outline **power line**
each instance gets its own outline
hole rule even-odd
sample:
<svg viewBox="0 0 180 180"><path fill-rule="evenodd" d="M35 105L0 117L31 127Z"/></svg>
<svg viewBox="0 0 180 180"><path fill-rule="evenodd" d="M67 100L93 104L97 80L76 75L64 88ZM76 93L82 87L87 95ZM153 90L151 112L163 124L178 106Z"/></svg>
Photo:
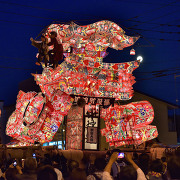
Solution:
<svg viewBox="0 0 180 180"><path fill-rule="evenodd" d="M0 1L0 3L8 4L18 6L28 7L31 8L40 9L48 11L55 11L66 12L64 11L63 11L51 9L44 8L33 6L24 5L15 3L6 2L4 1ZM37 18L46 19L55 20L55 21L59 19L56 19L44 17L37 16L24 14L17 13L4 11L0 11L0 12L12 14L26 16ZM129 19L127 20L120 20L123 21L129 21L141 23L155 24L160 25L156 23L144 22L139 21L135 20ZM173 26L180 27L180 25L176 25L164 24L159 24L162 26L166 25L169 26ZM100 19L89 19L88 21L95 20L102 20L102 18ZM69 12L71 11L67 12L65 13L75 13L73 12ZM77 20L80 21L86 21L88 20ZM167 3L165 6L169 6ZM65 22L60 22L63 23ZM88 15L90 15L89 13Z"/></svg>
<svg viewBox="0 0 180 180"><path fill-rule="evenodd" d="M144 2L140 1L133 1L135 0L131 1L125 0L120 0L121 2L132 3L146 4L150 4L159 5L166 5L168 4L162 3L160 3L156 1L155 3L154 3L150 1L146 2L148 1L142 1ZM171 4L173 5L168 5L170 6L180 6L180 5L175 5ZM117 1L119 0L115 0Z"/></svg>
<svg viewBox="0 0 180 180"><path fill-rule="evenodd" d="M171 12L157 18L154 18L150 20L146 21L145 21L142 23L140 24L146 23L150 23L148 22L153 21L166 16L172 14L176 12L180 12L178 11L173 11L175 12ZM157 40L164 41L175 41L180 42L180 40L166 39L159 39ZM161 8L171 5L169 4L173 5L171 4L178 2L176 1L173 2L161 7ZM135 19L133 18L129 19L127 20L130 20ZM137 26L138 25L135 25L130 28ZM139 16L134 17L137 18L141 16ZM156 27L161 26L161 24L159 25ZM149 39L153 39L155 38L151 38ZM179 27L179 25L176 26ZM168 32L171 33L173 32ZM157 10L156 8L155 10ZM144 14L143 15L144 17Z"/></svg>
<svg viewBox="0 0 180 180"><path fill-rule="evenodd" d="M167 83L173 83L174 85L174 81L164 81L152 79L152 81L162 82ZM180 82L176 82L179 84L180 84Z"/></svg>
<svg viewBox="0 0 180 180"><path fill-rule="evenodd" d="M62 22L57 19L49 18L40 16L36 16L32 15L19 13L13 12L4 11L0 11L1 12L3 13L16 15L28 17L43 19L51 20L56 21L59 23L68 23L66 22ZM122 23L124 21L128 21L141 23L144 24L142 23L151 24L162 26L170 26L168 27L172 26L180 28L180 25L163 24L153 23L141 21L133 20L125 20L121 19ZM99 21L103 19L86 19L82 20L71 20L75 22L76 21L80 22L85 21Z"/></svg>
<svg viewBox="0 0 180 180"><path fill-rule="evenodd" d="M7 69L14 69L25 70L29 70L27 71L31 70L36 71L38 69L32 69L20 68L16 67L4 66L0 66L0 68Z"/></svg>
<svg viewBox="0 0 180 180"><path fill-rule="evenodd" d="M138 81L150 80L156 78L158 78L166 76L173 75L177 73L180 73L180 71L178 72L177 72L166 74L162 76L157 76L149 78L135 79Z"/></svg>
<svg viewBox="0 0 180 180"><path fill-rule="evenodd" d="M150 13L163 8L171 5L177 2L178 1L174 1L174 2L169 3L162 6L158 8L148 11L145 13L143 13L143 15L132 17L134 18L129 18L128 20L136 19L145 15L146 14Z"/></svg>
<svg viewBox="0 0 180 180"><path fill-rule="evenodd" d="M2 20L0 20L2 22L10 23L21 24L26 25L39 27L43 27L45 25L39 25L27 23L24 23L16 21Z"/></svg>
<svg viewBox="0 0 180 180"><path fill-rule="evenodd" d="M173 59L164 61L164 60L160 62L156 61L154 62L143 62L143 64L157 64L161 63L160 64L174 62L179 62L180 60L180 58L176 59L175 60Z"/></svg>
<svg viewBox="0 0 180 180"><path fill-rule="evenodd" d="M9 59L17 60L24 61L31 61L32 62L34 60L30 59L26 59L15 57L4 56L0 56L0 58Z"/></svg>
<svg viewBox="0 0 180 180"><path fill-rule="evenodd" d="M20 24L27 25L31 26L44 27L44 25L38 25L34 24L26 23L15 21L4 20L0 20L2 22L11 23ZM180 42L180 40L168 39L161 39L151 38L147 38L150 39L154 39L162 41L175 41ZM180 32L169 32L159 31L155 31L153 32L168 33L170 34L175 33L180 34ZM135 29L138 30L147 31L151 31L153 30L139 29ZM150 46L155 46L153 44L149 42L151 45ZM132 30L136 28L128 28ZM28 15L26 16L30 16L32 15ZM38 18L42 18L44 17L40 17ZM121 25L120 25L121 27L123 26ZM139 45L134 45L137 46ZM126 29L128 29L127 27ZM139 34L138 32L137 34ZM149 47L149 45L147 46ZM143 45L142 47L144 47Z"/></svg>
<svg viewBox="0 0 180 180"><path fill-rule="evenodd" d="M149 37L147 38L150 39L162 41L167 41L180 42L180 39L177 40L173 39L168 39L160 38L162 39L157 38Z"/></svg>
<svg viewBox="0 0 180 180"><path fill-rule="evenodd" d="M147 22L153 21L161 18L172 14L178 12L179 12L179 10L175 10L177 11L170 12L164 15L154 18L144 22L144 23ZM137 26L139 25L135 25L130 28ZM143 23L142 22L142 24L143 24Z"/></svg>
<svg viewBox="0 0 180 180"><path fill-rule="evenodd" d="M173 71L180 70L180 67L171 67L173 68L164 69L152 71L146 72L137 72L135 73L148 74L152 74L150 73L154 74L163 73L170 71Z"/></svg>
<svg viewBox="0 0 180 180"><path fill-rule="evenodd" d="M45 17L37 16L25 14L12 12L4 11L0 11L1 12L3 13L16 15L30 17L42 19L53 20L59 20L57 19L49 18Z"/></svg>
<svg viewBox="0 0 180 180"><path fill-rule="evenodd" d="M161 26L167 26L171 27L172 25L172 27L176 27L180 28L180 25L175 25L163 23L162 24L149 22L150 21L145 21L131 20L121 20L124 21L128 21L135 22L143 24L151 24ZM135 24L135 26L136 26L136 25ZM134 27L134 26L133 25L133 27Z"/></svg>
<svg viewBox="0 0 180 180"><path fill-rule="evenodd" d="M0 1L0 3L5 4L7 4L15 6L26 7L35 9L49 11L56 12L69 13L74 14L78 14L82 15L82 13L78 12L73 12L60 10L45 8L39 7L37 6L33 6L21 4L9 2L4 1ZM83 15L90 15L92 18L92 14L84 14L83 12Z"/></svg>
<svg viewBox="0 0 180 180"><path fill-rule="evenodd" d="M156 32L161 33L164 34L162 33L175 34L180 34L180 32L171 32L161 31L149 29L133 28L132 27L128 28L128 29L132 30L130 29L134 30L147 31L152 32Z"/></svg>

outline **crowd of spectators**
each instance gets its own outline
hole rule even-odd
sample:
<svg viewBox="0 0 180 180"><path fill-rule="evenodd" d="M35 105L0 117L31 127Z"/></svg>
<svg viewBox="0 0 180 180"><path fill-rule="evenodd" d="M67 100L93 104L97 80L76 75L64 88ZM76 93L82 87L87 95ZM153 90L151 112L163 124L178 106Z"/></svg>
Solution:
<svg viewBox="0 0 180 180"><path fill-rule="evenodd" d="M89 154L88 159L82 159L80 164L78 161L71 159L66 159L63 155L61 151L58 151L56 145L50 153L42 150L34 152L31 157L27 157L26 159L21 159L7 158L1 161L0 176L0 180L87 180L142 180L180 180L180 153L179 149L174 153L166 155L160 159L152 160L148 153L143 153L139 154L135 152L133 153L124 153L124 157L120 149L115 149L111 151L107 151L106 155L102 157L96 157L96 154L94 153Z"/></svg>

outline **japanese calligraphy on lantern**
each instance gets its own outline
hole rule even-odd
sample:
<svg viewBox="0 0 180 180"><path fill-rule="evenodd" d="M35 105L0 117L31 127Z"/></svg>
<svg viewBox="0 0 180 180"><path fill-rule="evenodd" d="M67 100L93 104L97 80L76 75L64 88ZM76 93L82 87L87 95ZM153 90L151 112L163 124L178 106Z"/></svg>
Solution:
<svg viewBox="0 0 180 180"><path fill-rule="evenodd" d="M85 137L84 145L84 149L90 149L97 150L98 148L98 124L99 126L98 122L99 118L97 117L85 117L85 129L84 133Z"/></svg>
<svg viewBox="0 0 180 180"><path fill-rule="evenodd" d="M97 127L89 127L91 126L87 127L87 143L92 143L90 144L95 143L96 145L97 141Z"/></svg>
<svg viewBox="0 0 180 180"><path fill-rule="evenodd" d="M109 98L104 98L94 97L80 96L75 96L77 95L73 96L74 98L74 102L73 102L75 105L80 97L84 98L84 99L86 103L86 104L91 103L93 105L99 104L101 106L109 106L115 103L114 102L115 99Z"/></svg>

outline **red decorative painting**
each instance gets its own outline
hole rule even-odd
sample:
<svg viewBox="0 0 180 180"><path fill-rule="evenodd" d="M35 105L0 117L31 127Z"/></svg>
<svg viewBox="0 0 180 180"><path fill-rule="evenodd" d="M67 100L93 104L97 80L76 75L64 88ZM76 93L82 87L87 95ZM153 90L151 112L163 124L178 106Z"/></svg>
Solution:
<svg viewBox="0 0 180 180"><path fill-rule="evenodd" d="M106 128L101 130L102 135L107 137L106 138L107 142L109 142L110 146L119 146L127 144L135 144L137 145L142 143L148 140L150 140L158 136L158 134L156 126L154 126L148 125L153 121L154 117L154 113L153 108L149 102L145 101L140 101L142 102L135 102L125 105L120 106L116 104L115 103L114 107L111 106L107 109L103 109L101 113L101 119L102 117L105 121Z"/></svg>
<svg viewBox="0 0 180 180"><path fill-rule="evenodd" d="M72 106L67 115L66 133L66 149L82 149L82 141L83 123L83 108L81 108L77 106Z"/></svg>
<svg viewBox="0 0 180 180"><path fill-rule="evenodd" d="M7 123L6 130L6 134L20 141L25 144L32 144L36 141L41 143L48 142L52 140L60 125L64 118L67 113L71 107L73 100L70 96L59 90L53 92L53 96L48 101L42 93L31 92L25 93L22 91L19 92L17 99L16 110L12 114L9 119Z"/></svg>

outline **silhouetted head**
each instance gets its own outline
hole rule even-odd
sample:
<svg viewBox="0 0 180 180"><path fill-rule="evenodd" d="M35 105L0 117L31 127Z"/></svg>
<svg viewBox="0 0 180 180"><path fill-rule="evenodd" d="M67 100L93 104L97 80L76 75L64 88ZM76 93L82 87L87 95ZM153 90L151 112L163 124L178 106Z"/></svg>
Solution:
<svg viewBox="0 0 180 180"><path fill-rule="evenodd" d="M180 179L180 157L178 156L172 156L169 160L167 164L167 167L168 173L171 179Z"/></svg>
<svg viewBox="0 0 180 180"><path fill-rule="evenodd" d="M157 173L162 173L163 171L163 165L161 161L162 160L157 159L153 161L152 161L150 165L150 171L159 172Z"/></svg>
<svg viewBox="0 0 180 180"><path fill-rule="evenodd" d="M70 179L75 180L86 180L87 178L85 170L84 170L80 168L76 168L76 170L75 168L73 172L70 176Z"/></svg>
<svg viewBox="0 0 180 180"><path fill-rule="evenodd" d="M79 167L79 163L78 162L74 160L70 160L68 163L68 168L71 173L74 169L75 169Z"/></svg>
<svg viewBox="0 0 180 180"><path fill-rule="evenodd" d="M104 158L97 158L94 163L94 164L96 171L104 171L106 164L106 162Z"/></svg>
<svg viewBox="0 0 180 180"><path fill-rule="evenodd" d="M37 176L37 180L57 180L57 174L52 166L48 165L44 165L46 166L43 166L38 169Z"/></svg>
<svg viewBox="0 0 180 180"><path fill-rule="evenodd" d="M122 167L120 173L119 172L118 179L121 180L137 180L137 172L134 167L130 166L124 166L126 167Z"/></svg>
<svg viewBox="0 0 180 180"><path fill-rule="evenodd" d="M51 31L53 32L50 32L50 38L54 38L57 37L57 33L55 31Z"/></svg>
<svg viewBox="0 0 180 180"><path fill-rule="evenodd" d="M31 157L27 158L26 158L24 162L24 171L27 172L31 171L35 171L37 167L37 162L35 158Z"/></svg>
<svg viewBox="0 0 180 180"><path fill-rule="evenodd" d="M16 168L8 168L5 173L6 180L15 180L16 178L16 174L17 176L18 172Z"/></svg>

